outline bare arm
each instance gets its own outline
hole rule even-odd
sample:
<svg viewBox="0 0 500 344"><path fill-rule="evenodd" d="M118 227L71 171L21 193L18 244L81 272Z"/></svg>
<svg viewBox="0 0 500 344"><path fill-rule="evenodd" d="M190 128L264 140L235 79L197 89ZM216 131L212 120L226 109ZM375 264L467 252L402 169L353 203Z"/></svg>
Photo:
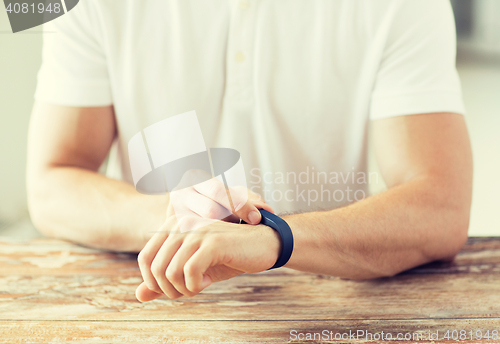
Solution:
<svg viewBox="0 0 500 344"><path fill-rule="evenodd" d="M167 196L148 196L137 193L132 185L107 178L97 173L108 153L116 134L116 125L112 106L102 107L71 107L59 106L42 103L36 103L33 109L29 132L27 177L29 209L34 224L44 234L96 247L121 251L140 251L156 229L160 227L165 220L168 200Z"/></svg>
<svg viewBox="0 0 500 344"><path fill-rule="evenodd" d="M443 113L403 116L379 120L373 122L376 154L384 178L389 189L365 200L340 209L324 212L315 212L284 217L293 229L296 244L294 253L286 266L295 269L349 278L370 278L393 275L407 269L430 261L453 258L460 250L467 238L471 200L472 178L472 160L470 144L464 118L459 114Z"/></svg>
<svg viewBox="0 0 500 344"><path fill-rule="evenodd" d="M460 250L467 238L471 200L472 168L471 148L464 119L460 114L438 113L389 118L374 122L376 152L383 176L389 188L387 191L340 209L285 216L294 236L294 251L286 267L299 270L353 279L363 279L394 275L404 270L430 261L453 258ZM271 267L279 256L280 240L272 228L262 225L254 226L217 222L193 232L163 231L156 234L139 254L138 261L145 282L138 287L136 294L140 301L149 301L164 294L171 298L195 295L212 283L231 278L242 273L263 271Z"/></svg>

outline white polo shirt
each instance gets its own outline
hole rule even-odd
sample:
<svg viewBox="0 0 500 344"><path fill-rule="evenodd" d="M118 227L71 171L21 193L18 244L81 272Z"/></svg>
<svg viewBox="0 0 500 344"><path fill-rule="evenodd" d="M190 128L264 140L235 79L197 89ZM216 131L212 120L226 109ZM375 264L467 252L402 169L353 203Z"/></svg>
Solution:
<svg viewBox="0 0 500 344"><path fill-rule="evenodd" d="M260 194L279 212L331 208L367 196L368 183L376 177L367 175L367 133L369 121L393 116L439 112L464 113L459 80L455 67L455 31L452 11L448 0L84 0L65 15L45 25L45 30L53 32L44 35L43 62L38 75L37 100L69 106L91 106L114 105L118 128L117 149L110 162L110 176L132 182L126 144L134 134L163 119L192 110L196 111L207 147L224 147L236 149L241 153L249 187Z"/></svg>

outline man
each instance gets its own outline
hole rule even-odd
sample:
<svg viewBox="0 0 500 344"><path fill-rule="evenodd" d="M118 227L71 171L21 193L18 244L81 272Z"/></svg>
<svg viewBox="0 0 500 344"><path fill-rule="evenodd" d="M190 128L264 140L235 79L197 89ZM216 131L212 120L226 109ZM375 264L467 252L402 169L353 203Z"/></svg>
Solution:
<svg viewBox="0 0 500 344"><path fill-rule="evenodd" d="M139 264L145 281L136 292L142 302L164 295L170 298L195 295L212 283L246 272L265 271L275 263L281 248L280 238L272 228L259 224L260 214L250 216L257 208L296 213L283 216L294 234L294 252L285 267L309 272L359 279L393 275L428 261L453 258L466 241L471 200L472 160L455 63L454 23L448 0L275 0L271 1L195 0L104 1L87 0L63 17L46 25L43 59L29 134L28 194L32 221L43 233L92 246L125 251L140 251ZM180 233L168 196L150 196L137 193L132 185L126 143L134 135L157 121L195 109L208 147L228 147L240 151L250 183L250 199L234 214L252 225L220 221L191 232ZM367 133L369 124L373 130L373 141L377 159L388 190L371 197L360 197L367 189L366 181L350 178L366 172ZM204 200L205 208L194 212L204 219L222 207L229 208L220 200L224 190L215 180L211 188L189 191ZM332 181L291 178L313 170L338 177ZM107 177L97 173L111 148ZM303 190L315 190L307 200Z"/></svg>

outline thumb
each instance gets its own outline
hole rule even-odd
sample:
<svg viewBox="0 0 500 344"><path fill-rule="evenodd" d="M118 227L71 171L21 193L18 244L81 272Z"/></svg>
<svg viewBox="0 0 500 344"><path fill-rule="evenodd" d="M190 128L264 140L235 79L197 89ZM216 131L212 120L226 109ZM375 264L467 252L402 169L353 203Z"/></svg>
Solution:
<svg viewBox="0 0 500 344"><path fill-rule="evenodd" d="M246 202L243 207L236 211L235 214L244 221L248 224L250 224L255 225L260 223L261 219L261 215L256 206L250 202Z"/></svg>
<svg viewBox="0 0 500 344"><path fill-rule="evenodd" d="M259 209L264 209L272 213L275 213L272 207L265 203L257 201L248 201L240 210L236 211L236 215L244 221L249 224L255 225L261 223L261 214Z"/></svg>
<svg viewBox="0 0 500 344"><path fill-rule="evenodd" d="M141 302L145 302L153 300L162 296L164 294L157 293L148 289L144 281L138 287L136 290L136 298Z"/></svg>

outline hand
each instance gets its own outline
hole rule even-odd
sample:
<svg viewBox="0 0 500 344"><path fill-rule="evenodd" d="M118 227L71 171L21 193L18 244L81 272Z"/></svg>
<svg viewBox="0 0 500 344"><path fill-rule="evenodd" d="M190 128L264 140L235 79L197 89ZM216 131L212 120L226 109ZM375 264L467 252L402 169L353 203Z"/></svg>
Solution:
<svg viewBox="0 0 500 344"><path fill-rule="evenodd" d="M184 174L178 188L170 193L170 208L167 216L175 214L179 220L184 217L199 217L207 219L219 220L223 219L228 222L238 222L240 218L249 224L259 224L261 220L261 215L258 209L264 209L274 213L274 210L258 195L243 186L230 187L226 189L224 184L218 179L212 177L205 172L200 170L190 170Z"/></svg>
<svg viewBox="0 0 500 344"><path fill-rule="evenodd" d="M142 302L153 300L165 294L169 299L175 299L184 295L193 297L214 282L225 280L244 273L253 273L266 270L273 266L277 259L281 248L281 241L278 234L272 228L262 225L253 226L220 221L208 224L206 220L194 217L184 217L181 221L196 222L204 221L207 225L192 231L181 233L175 216L170 216L160 231L155 234L140 253L138 257L139 265L144 281L137 289L136 294L137 299Z"/></svg>

